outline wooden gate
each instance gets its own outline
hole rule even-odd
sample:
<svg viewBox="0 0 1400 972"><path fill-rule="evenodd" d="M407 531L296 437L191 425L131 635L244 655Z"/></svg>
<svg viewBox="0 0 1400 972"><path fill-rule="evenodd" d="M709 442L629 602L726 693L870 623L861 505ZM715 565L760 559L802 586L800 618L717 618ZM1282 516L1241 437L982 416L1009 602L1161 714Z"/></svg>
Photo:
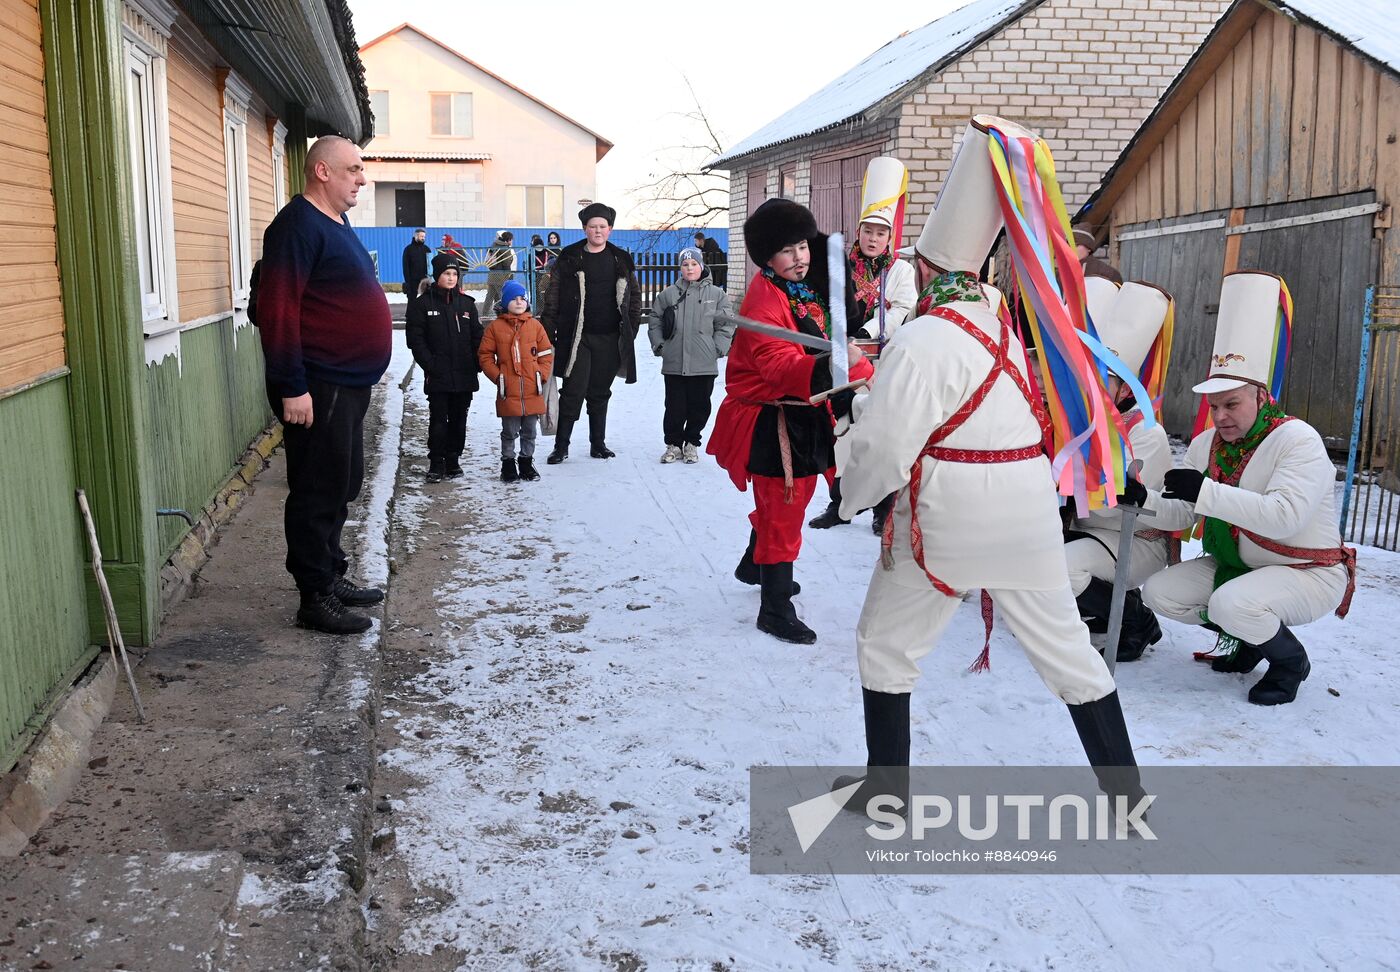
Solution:
<svg viewBox="0 0 1400 972"><path fill-rule="evenodd" d="M1341 512L1342 530L1348 540L1394 550L1400 549L1400 287L1373 287L1367 291L1362 333L1352 432Z"/></svg>

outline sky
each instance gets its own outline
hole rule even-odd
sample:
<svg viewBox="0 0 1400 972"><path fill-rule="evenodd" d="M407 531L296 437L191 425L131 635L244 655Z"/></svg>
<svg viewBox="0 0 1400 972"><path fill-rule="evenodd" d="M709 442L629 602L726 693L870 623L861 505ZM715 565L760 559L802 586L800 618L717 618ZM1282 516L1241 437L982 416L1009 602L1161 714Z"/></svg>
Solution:
<svg viewBox="0 0 1400 972"><path fill-rule="evenodd" d="M678 148L701 140L704 130L681 116L695 110L687 80L726 148L790 108L904 31L915 29L964 4L967 0L929 0L864 8L853 17L854 4L811 2L801 5L713 0L700 3L610 2L581 4L542 0L526 4L448 4L418 0L348 0L361 44L407 21L606 138L615 146L597 167L597 198L619 209L618 227L650 227L659 212L638 189L670 169L686 169L708 153Z"/></svg>

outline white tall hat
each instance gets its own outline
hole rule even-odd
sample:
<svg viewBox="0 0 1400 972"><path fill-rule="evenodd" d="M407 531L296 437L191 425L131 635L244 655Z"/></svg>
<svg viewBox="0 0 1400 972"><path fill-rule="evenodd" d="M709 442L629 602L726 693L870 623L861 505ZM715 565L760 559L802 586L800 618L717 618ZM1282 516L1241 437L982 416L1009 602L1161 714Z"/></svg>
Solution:
<svg viewBox="0 0 1400 972"><path fill-rule="evenodd" d="M1255 271L1239 271L1227 275L1222 283L1214 343L1207 380L1193 387L1193 393L1206 394L1228 391L1251 383L1269 390L1274 368L1274 359L1278 338L1280 303L1286 288L1281 277L1268 273Z"/></svg>
<svg viewBox="0 0 1400 972"><path fill-rule="evenodd" d="M1090 317L1102 338L1102 322L1108 318L1119 295L1119 285L1110 279L1099 276L1090 275L1084 277L1087 308Z"/></svg>
<svg viewBox="0 0 1400 972"><path fill-rule="evenodd" d="M1036 134L1012 122L990 115L976 115L970 122L947 174L934 209L912 251L931 263L946 270L979 272L1004 224L997 195L997 176L990 160L988 127L994 126L1009 136L1039 139Z"/></svg>
<svg viewBox="0 0 1400 972"><path fill-rule="evenodd" d="M1134 374L1139 373L1148 354L1160 334L1172 304L1172 297L1162 289L1150 284L1135 281L1126 283L1118 290L1117 297L1101 317L1095 313L1094 322L1102 342L1112 350ZM1086 278L1086 286L1091 278Z"/></svg>
<svg viewBox="0 0 1400 972"><path fill-rule="evenodd" d="M900 202L907 190L908 178L906 168L903 163L892 157L882 156L872 159L867 168L862 189L861 208L859 222L872 222L894 229Z"/></svg>

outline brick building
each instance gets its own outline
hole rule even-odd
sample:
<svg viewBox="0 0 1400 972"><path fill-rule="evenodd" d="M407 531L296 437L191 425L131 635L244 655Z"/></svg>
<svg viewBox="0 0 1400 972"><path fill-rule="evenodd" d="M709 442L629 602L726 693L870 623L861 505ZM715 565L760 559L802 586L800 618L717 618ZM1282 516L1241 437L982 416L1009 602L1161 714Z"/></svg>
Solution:
<svg viewBox="0 0 1400 972"><path fill-rule="evenodd" d="M792 109L739 142L708 165L731 173L730 279L740 286L748 277L742 223L764 198L781 195L811 206L823 231L854 232L864 168L870 159L882 153L900 158L910 170L910 188L905 235L916 234L932 207L961 132L971 114L987 111L1020 121L1045 136L1054 153L1067 206L1072 213L1085 199L1226 7L1227 0L978 0L892 41Z"/></svg>

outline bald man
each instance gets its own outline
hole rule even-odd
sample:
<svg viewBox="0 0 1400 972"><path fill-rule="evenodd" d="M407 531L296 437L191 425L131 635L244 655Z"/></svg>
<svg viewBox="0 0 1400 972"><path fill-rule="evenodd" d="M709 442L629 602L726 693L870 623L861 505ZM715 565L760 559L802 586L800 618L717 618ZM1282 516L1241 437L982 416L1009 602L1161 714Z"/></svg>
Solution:
<svg viewBox="0 0 1400 972"><path fill-rule="evenodd" d="M258 321L265 359L268 397L273 411L283 422L289 493L285 508L286 566L301 593L296 622L300 627L340 635L367 630L371 619L351 608L378 603L384 596L378 589L357 587L346 579L348 561L340 541L350 502L357 497L363 477L363 421L373 388L387 368L391 352L393 321L372 260L345 217L367 182L358 146L346 139L329 135L311 145L305 163L306 188L280 211L265 231L258 294Z"/></svg>

